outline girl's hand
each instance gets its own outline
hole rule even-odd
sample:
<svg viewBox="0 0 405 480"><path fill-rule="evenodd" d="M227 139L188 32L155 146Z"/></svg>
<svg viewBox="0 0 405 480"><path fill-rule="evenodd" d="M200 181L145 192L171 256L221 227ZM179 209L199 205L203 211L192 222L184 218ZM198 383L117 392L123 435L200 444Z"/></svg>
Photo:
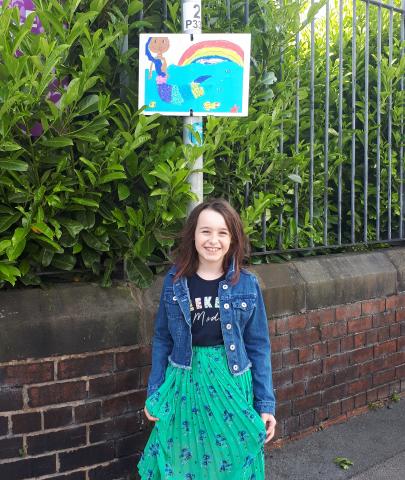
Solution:
<svg viewBox="0 0 405 480"><path fill-rule="evenodd" d="M265 443L267 443L274 437L276 424L277 423L275 418L272 414L266 413L261 413L260 415L266 427L266 438Z"/></svg>
<svg viewBox="0 0 405 480"><path fill-rule="evenodd" d="M159 418L151 416L148 411L146 407L145 405L144 410L145 415L149 421L159 421Z"/></svg>

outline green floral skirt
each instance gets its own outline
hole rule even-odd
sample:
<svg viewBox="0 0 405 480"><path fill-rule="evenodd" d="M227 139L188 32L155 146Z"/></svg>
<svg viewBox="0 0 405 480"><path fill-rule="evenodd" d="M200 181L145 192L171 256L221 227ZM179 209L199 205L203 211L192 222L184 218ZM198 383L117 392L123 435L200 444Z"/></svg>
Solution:
<svg viewBox="0 0 405 480"><path fill-rule="evenodd" d="M254 410L251 373L250 369L238 376L234 376L229 372L224 345L210 347L193 347L192 369L186 369L175 367L169 364L166 371L165 382L146 400L146 406L151 415L160 418L154 426L138 466L139 472L142 480L159 480L163 479L178 480L264 480L264 454L265 426L259 414Z"/></svg>

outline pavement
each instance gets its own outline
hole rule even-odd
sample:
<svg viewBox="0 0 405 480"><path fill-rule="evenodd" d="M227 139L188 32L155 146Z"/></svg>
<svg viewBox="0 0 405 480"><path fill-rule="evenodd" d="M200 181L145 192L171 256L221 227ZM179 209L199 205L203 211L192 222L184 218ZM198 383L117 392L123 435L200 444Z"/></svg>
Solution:
<svg viewBox="0 0 405 480"><path fill-rule="evenodd" d="M405 397L400 401L349 419L347 422L332 426L322 431L316 432L301 439L289 442L281 448L266 452L266 480L340 480L344 479L359 480L405 480ZM347 471L334 464L335 457L345 457L354 463Z"/></svg>

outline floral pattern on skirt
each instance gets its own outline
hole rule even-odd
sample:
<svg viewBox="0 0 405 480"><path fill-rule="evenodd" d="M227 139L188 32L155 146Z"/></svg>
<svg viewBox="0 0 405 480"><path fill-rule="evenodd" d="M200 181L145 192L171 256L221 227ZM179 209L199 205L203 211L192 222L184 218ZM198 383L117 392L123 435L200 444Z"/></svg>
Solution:
<svg viewBox="0 0 405 480"><path fill-rule="evenodd" d="M266 435L264 424L259 414L254 410L251 372L249 370L235 377L229 372L224 345L208 347L193 346L192 369L184 369L168 364L164 383L146 400L146 406L151 415L160 419L155 424L138 465L139 472L142 480L264 480L264 442Z"/></svg>

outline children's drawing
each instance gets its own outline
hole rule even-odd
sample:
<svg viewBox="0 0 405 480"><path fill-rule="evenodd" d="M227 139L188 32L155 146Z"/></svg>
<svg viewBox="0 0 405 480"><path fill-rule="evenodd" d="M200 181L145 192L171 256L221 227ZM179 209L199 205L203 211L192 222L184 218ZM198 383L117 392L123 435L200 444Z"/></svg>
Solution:
<svg viewBox="0 0 405 480"><path fill-rule="evenodd" d="M250 50L250 34L228 34L224 35L204 34L191 36L187 34L166 35L162 34L140 34L140 58L139 107L145 106L144 114L159 113L169 115L203 115L240 116L247 115Z"/></svg>

